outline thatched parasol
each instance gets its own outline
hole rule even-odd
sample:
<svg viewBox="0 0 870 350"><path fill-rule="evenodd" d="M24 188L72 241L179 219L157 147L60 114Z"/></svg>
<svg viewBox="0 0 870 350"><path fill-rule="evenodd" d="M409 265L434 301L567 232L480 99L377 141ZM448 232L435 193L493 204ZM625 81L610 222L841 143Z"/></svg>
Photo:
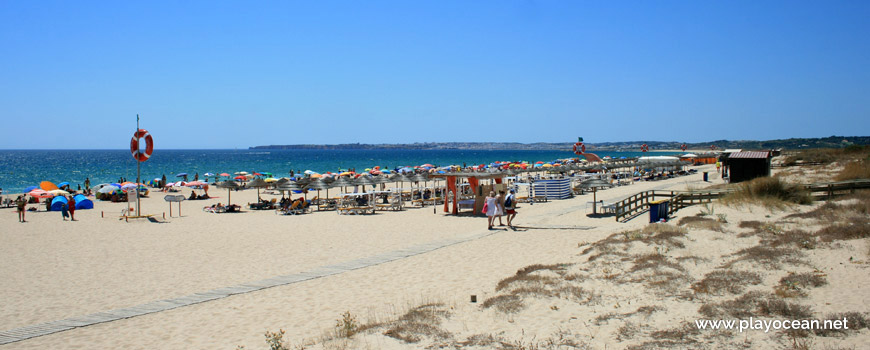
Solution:
<svg viewBox="0 0 870 350"><path fill-rule="evenodd" d="M270 184L266 182L262 179L260 178L256 178L245 185L246 188L257 188L258 198L258 202L260 199L260 191L259 193L260 188L270 187Z"/></svg>
<svg viewBox="0 0 870 350"><path fill-rule="evenodd" d="M232 181L222 181L224 182L220 182L215 185L216 186L220 188L224 188L228 189L228 196L227 205L231 205L231 191L234 190L238 189L240 187L236 182Z"/></svg>

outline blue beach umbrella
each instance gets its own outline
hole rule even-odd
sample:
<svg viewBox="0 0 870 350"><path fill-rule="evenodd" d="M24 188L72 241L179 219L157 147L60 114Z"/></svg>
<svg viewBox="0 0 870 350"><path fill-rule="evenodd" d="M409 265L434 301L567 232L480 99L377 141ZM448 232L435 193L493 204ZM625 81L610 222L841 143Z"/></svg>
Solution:
<svg viewBox="0 0 870 350"><path fill-rule="evenodd" d="M37 189L40 187L36 186L30 186L26 188L25 188L23 192L26 193L28 193L35 189Z"/></svg>
<svg viewBox="0 0 870 350"><path fill-rule="evenodd" d="M180 173L175 175L177 176L175 177L185 177L189 174L185 173Z"/></svg>
<svg viewBox="0 0 870 350"><path fill-rule="evenodd" d="M59 187L61 187L70 185L70 183L68 182L62 182L56 185Z"/></svg>

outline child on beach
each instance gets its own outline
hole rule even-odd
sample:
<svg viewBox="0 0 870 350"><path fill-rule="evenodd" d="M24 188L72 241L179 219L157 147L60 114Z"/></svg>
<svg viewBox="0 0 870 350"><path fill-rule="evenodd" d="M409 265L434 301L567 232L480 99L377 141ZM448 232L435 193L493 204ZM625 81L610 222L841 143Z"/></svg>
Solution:
<svg viewBox="0 0 870 350"><path fill-rule="evenodd" d="M61 203L61 212L63 220L66 221L68 216L69 216L68 207L67 203Z"/></svg>
<svg viewBox="0 0 870 350"><path fill-rule="evenodd" d="M497 209L495 191L490 191L489 195L485 199L485 206L486 208L485 213L488 219L488 229L492 229L495 214Z"/></svg>

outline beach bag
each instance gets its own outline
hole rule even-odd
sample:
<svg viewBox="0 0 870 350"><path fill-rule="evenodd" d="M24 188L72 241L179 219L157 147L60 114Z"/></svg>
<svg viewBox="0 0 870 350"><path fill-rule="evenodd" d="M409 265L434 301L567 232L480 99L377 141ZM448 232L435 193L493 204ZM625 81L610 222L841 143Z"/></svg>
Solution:
<svg viewBox="0 0 870 350"><path fill-rule="evenodd" d="M488 203L485 203L482 209L482 210L485 214L488 210Z"/></svg>
<svg viewBox="0 0 870 350"><path fill-rule="evenodd" d="M511 194L506 198L504 206L507 208L510 208L512 205L513 195Z"/></svg>

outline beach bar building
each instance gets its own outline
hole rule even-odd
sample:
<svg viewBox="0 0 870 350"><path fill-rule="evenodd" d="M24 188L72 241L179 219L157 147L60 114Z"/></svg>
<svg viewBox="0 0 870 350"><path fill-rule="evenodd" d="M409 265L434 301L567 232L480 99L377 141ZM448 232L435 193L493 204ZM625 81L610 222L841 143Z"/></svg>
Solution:
<svg viewBox="0 0 870 350"><path fill-rule="evenodd" d="M750 180L759 177L770 176L771 170L771 151L741 151L728 154L723 161L724 166L731 183L737 183Z"/></svg>
<svg viewBox="0 0 870 350"><path fill-rule="evenodd" d="M444 212L450 213L455 215L459 214L460 207L465 208L472 209L473 214L480 214L484 203L484 200L490 190L496 191L507 190L507 185L503 183L503 178L510 175L506 173L491 173L482 172L478 173L464 173L434 174L430 177L438 178L440 177L445 179L447 183L447 192L453 194L445 196L444 207ZM472 192L467 199L463 199L460 183L461 180L465 180L469 185ZM492 180L490 185L481 182L481 180Z"/></svg>

